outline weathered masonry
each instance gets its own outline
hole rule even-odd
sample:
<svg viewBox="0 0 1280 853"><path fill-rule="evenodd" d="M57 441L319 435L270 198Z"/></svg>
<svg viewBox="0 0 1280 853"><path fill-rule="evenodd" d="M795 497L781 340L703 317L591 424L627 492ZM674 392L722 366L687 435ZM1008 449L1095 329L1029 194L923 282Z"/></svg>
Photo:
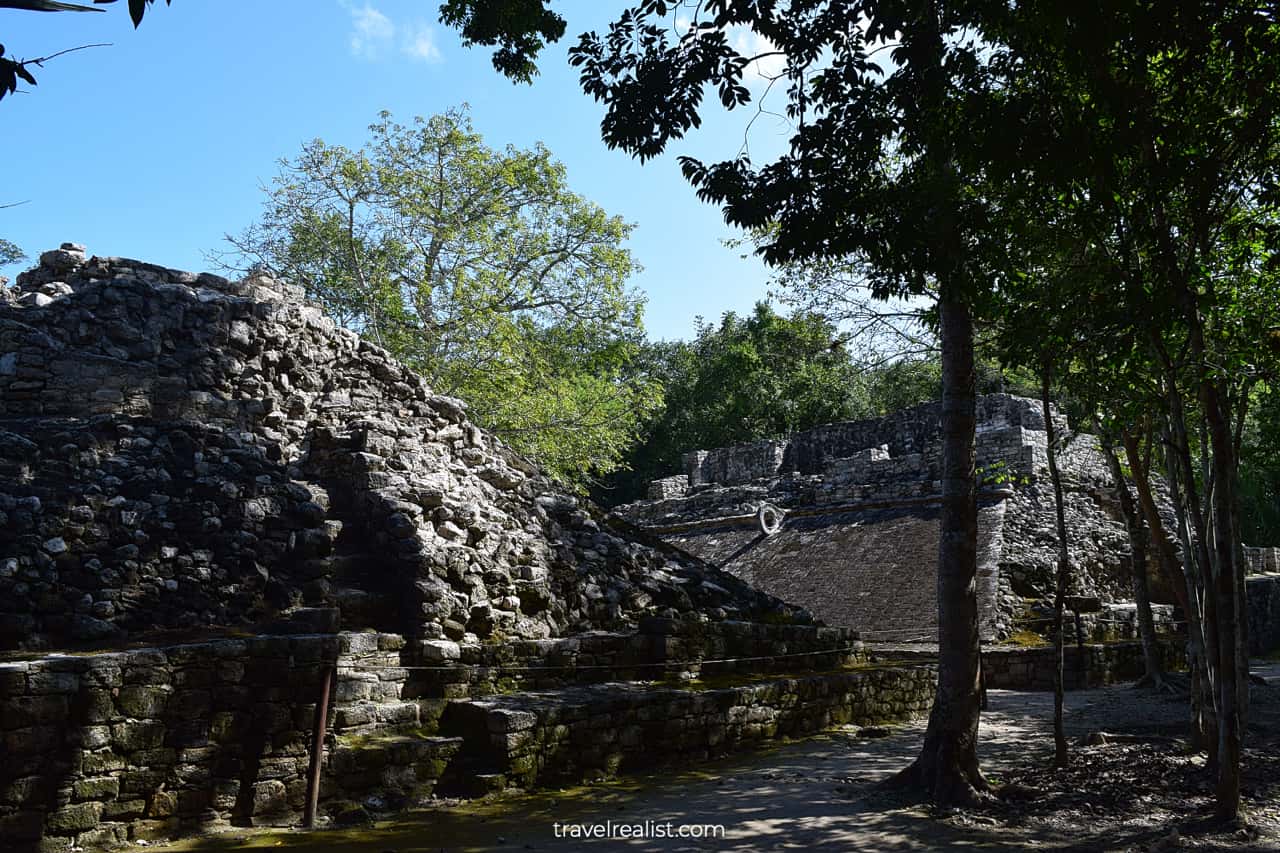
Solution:
<svg viewBox="0 0 1280 853"><path fill-rule="evenodd" d="M239 284L119 259L88 259L74 248L45 253L40 267L19 277L18 302L0 308L0 648L35 649L126 638L151 629L253 625L299 605L338 606L344 628L377 625L445 644L501 636L543 638L634 623L639 614L698 610L716 618L805 618L799 611L687 556L623 537L467 418L463 402L438 395L384 351L335 325L279 282L259 277Z"/></svg>
<svg viewBox="0 0 1280 853"><path fill-rule="evenodd" d="M322 672L336 664L337 679L320 794L325 811L363 817L370 802L394 809L436 793L468 797L517 786L576 783L663 761L687 762L783 736L809 734L840 723L900 718L928 710L935 675L929 667L867 667L858 652L802 654L805 648L831 649L836 629L739 623L674 623L656 618L630 634L599 632L572 638L458 646L456 658L440 661L425 641L379 632L259 636L87 655L49 655L0 664L0 732L6 755L0 770L0 834L5 850L94 848L238 825L296 825L304 806L310 735ZM698 656L766 655L781 643L795 650L785 669L810 675L755 675L737 685L695 690L651 679L689 671L725 675L733 668L681 664Z"/></svg>
<svg viewBox="0 0 1280 853"><path fill-rule="evenodd" d="M604 776L647 761L693 758L836 724L912 715L928 707L934 679L928 668L872 668L854 631L821 626L812 616L709 564L604 516L563 490L468 419L463 402L439 395L384 351L335 326L287 285L260 275L239 283L120 258L92 258L70 243L45 255L0 302L0 806L3 849L61 851L237 824L295 822L303 802L321 679L335 672L320 790L322 816L411 803L436 791L462 794ZM716 675L715 690L686 681Z"/></svg>
<svg viewBox="0 0 1280 853"><path fill-rule="evenodd" d="M771 593L807 607L830 624L855 627L869 640L933 639L936 622L936 571L940 493L940 405L926 404L884 418L827 425L780 440L685 454L685 473L652 483L649 499L619 509L621 517ZM1045 426L1040 402L1007 395L991 395L978 399L977 460L984 482L979 494L978 588L983 639L1003 637L1026 612L1027 601L1046 597L1053 586L1056 538L1052 491L1048 482ZM1076 595L1095 596L1109 604L1106 621L1132 620L1132 607L1119 606L1129 595L1128 541L1108 469L1093 436L1068 433L1065 419L1055 413L1057 430L1071 436L1060 455ZM1163 580L1148 566L1158 596Z"/></svg>
<svg viewBox="0 0 1280 853"><path fill-rule="evenodd" d="M924 408L879 421L834 425L789 440L691 455L686 475L657 484L654 501L612 517L573 497L468 419L463 402L439 395L386 352L335 326L288 285L259 274L239 283L120 258L91 258L72 243L46 254L0 301L0 844L6 850L68 851L246 824L295 824L305 803L320 687L333 675L318 790L322 818L358 818L438 794L465 795L598 778L653 761L693 759L830 726L914 716L929 707L936 673L926 665L877 664L850 625L866 627L876 639L928 630L933 621L937 411ZM983 401L982 461L995 481L983 494L984 630L995 634L1052 573L1051 529L1042 481L1043 431L1032 402L998 396ZM1084 438L1067 452L1073 527L1082 532L1083 591L1111 599L1123 540L1095 455ZM1080 682L1124 676L1137 656L1117 647L1082 652ZM1280 585L1256 596L1250 584L1250 613L1273 631L1251 629L1255 643L1280 642ZM1035 686L1043 667L1030 658L1008 661L1007 683ZM1275 552L1256 551L1257 566L1274 569Z"/></svg>

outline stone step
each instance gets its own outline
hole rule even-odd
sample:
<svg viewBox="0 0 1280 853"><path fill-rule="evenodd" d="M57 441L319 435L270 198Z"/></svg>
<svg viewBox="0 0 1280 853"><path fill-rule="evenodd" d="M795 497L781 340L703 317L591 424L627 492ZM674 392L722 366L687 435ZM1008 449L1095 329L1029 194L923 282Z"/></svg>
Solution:
<svg viewBox="0 0 1280 853"><path fill-rule="evenodd" d="M635 632L592 631L553 639L515 639L502 643L463 643L442 639L412 641L402 656L407 665L427 668L410 670L403 697L451 700L552 689L611 681L660 680L688 671L703 677L729 674L825 670L866 661L855 631L805 625L773 625L731 621L687 624L668 618L644 617Z"/></svg>
<svg viewBox="0 0 1280 853"><path fill-rule="evenodd" d="M385 731L387 726L416 726L422 722L421 708L417 702L384 702L368 701L342 704L335 709L333 727L344 736L366 734L375 730Z"/></svg>
<svg viewBox="0 0 1280 853"><path fill-rule="evenodd" d="M848 669L791 678L772 677L735 685L679 688L648 682L614 682L449 702L440 721L441 733L463 738L464 745L459 766L467 769L469 777L526 788L567 784L612 777L626 769L677 759L686 762L751 747L778 737L807 735L842 723L866 724L909 717L928 712L936 676L932 666Z"/></svg>
<svg viewBox="0 0 1280 853"><path fill-rule="evenodd" d="M364 798L371 792L400 797L425 798L456 775L455 760L464 743L462 738L426 736L412 730L379 731L372 735L346 735L338 737L329 754L324 796L341 798L345 790Z"/></svg>

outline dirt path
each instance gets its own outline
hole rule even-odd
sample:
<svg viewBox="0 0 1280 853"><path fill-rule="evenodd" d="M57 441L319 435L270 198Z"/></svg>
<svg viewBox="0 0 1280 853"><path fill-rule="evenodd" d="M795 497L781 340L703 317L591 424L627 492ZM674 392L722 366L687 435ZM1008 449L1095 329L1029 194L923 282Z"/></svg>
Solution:
<svg viewBox="0 0 1280 853"><path fill-rule="evenodd" d="M315 833L232 833L164 848L170 850L211 851L258 848L298 851L329 850L359 853L459 850L625 851L790 850L855 851L994 850L1139 850L1151 847L1280 850L1280 815L1255 808L1262 834L1169 838L1170 829L1188 818L1178 807L1195 799L1171 790L1169 803L1139 791L1145 773L1178 771L1198 785L1197 760L1181 756L1167 739L1185 729L1186 700L1122 686L1068 693L1066 727L1072 741L1097 730L1166 738L1151 745L1105 745L1077 751L1072 770L1028 776L1028 768L1046 766L1050 753L1051 694L990 691L990 709L982 719L981 755L985 771L995 780L1017 779L1062 790L1026 806L1000 806L988 812L940 814L873 785L912 760L923 732L923 720L899 727L886 737L866 738L846 729L768 750L707 762L691 772L657 771L606 784L550 794L511 796L493 802L425 809L373 828ZM723 838L574 839L572 825L641 824L723 825ZM1280 685L1255 689L1255 714L1265 734L1280 718ZM1280 679L1280 665L1270 664L1265 674ZM1276 775L1271 766L1258 769L1264 777ZM1125 780L1126 769L1136 770L1137 778Z"/></svg>

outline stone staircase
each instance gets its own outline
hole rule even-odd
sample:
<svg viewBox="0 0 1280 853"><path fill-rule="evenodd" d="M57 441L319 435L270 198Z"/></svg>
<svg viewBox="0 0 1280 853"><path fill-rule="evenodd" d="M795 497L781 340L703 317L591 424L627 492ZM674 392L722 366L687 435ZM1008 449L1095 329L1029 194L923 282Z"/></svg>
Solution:
<svg viewBox="0 0 1280 853"><path fill-rule="evenodd" d="M431 794L440 784L457 783L454 763L465 742L459 737L426 736L415 730L393 730L372 735L338 736L327 759L330 774L341 779L343 787L356 790L424 796Z"/></svg>
<svg viewBox="0 0 1280 853"><path fill-rule="evenodd" d="M839 724L903 719L928 711L936 676L930 667L872 667L851 632L808 626L681 622L654 618L636 634L593 632L575 637L493 646L463 646L443 662L438 657L439 641L405 641L396 635L344 634L327 771L334 797L340 801L344 791L363 791L398 803L437 794L474 798L505 789L569 785L611 777L631 769L678 759L685 762L752 747L776 738L805 736Z"/></svg>
<svg viewBox="0 0 1280 853"><path fill-rule="evenodd" d="M363 790L391 800L419 799L434 794L475 798L513 787L525 789L570 785L614 777L627 771L678 760L685 763L754 747L775 739L807 736L840 724L868 724L905 719L928 712L935 676L931 667L892 667L839 670L793 677L765 677L740 684L709 686L695 682L684 688L653 682L610 682L448 701L436 725L398 724L366 734L336 734L328 760L329 776L340 778L343 790ZM392 703L397 712L405 703Z"/></svg>
<svg viewBox="0 0 1280 853"><path fill-rule="evenodd" d="M926 713L932 698L935 674L930 667L868 667L793 677L765 677L737 685L672 687L650 683L613 682L450 702L441 721L441 731L460 735L468 785L456 793L474 796L510 786L528 788L574 784L613 777L625 771L679 759L685 763L756 746L773 739L809 735L837 725L898 720Z"/></svg>

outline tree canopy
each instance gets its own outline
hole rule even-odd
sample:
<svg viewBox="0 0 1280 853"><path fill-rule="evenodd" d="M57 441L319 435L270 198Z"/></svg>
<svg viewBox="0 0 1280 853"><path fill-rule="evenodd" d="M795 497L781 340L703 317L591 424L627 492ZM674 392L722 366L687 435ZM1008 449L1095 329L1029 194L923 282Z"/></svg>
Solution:
<svg viewBox="0 0 1280 853"><path fill-rule="evenodd" d="M473 129L465 107L401 126L386 112L370 128L370 140L358 151L313 140L294 159L284 161L269 191L261 221L231 240L239 267L257 263L304 287L337 321L396 354L424 374L437 391L466 399L476 420L558 476L577 486L616 467L639 424L657 402L656 385L628 367L642 339L642 301L626 282L637 267L623 244L632 227L569 189L564 169L545 148L492 150Z"/></svg>
<svg viewBox="0 0 1280 853"><path fill-rule="evenodd" d="M585 91L603 103L602 139L645 160L700 124L709 94L733 110L756 99L743 78L755 57L738 50L733 31L751 30L786 69L777 77L791 131L789 150L769 163L754 162L744 153L714 163L682 158L685 173L703 199L719 204L729 222L769 235L760 252L773 263L855 261L875 295L936 294L943 357L944 429L939 692L924 751L911 772L939 799L961 799L985 788L974 756L976 655L967 585L972 580L973 320L1015 321L1007 350L1047 381L1082 351L1118 359L1141 351L1163 406L1170 475L1188 513L1185 552L1209 580L1203 587L1221 726L1217 752L1219 814L1234 818L1239 808L1239 765L1242 573L1238 557L1237 450L1259 350L1239 344L1265 340L1268 314L1248 307L1252 294L1268 291L1270 215L1277 179L1277 25L1274 9L1250 4L1102 3L1081 14L1052 3L705 2L694 5L646 0L624 10L604 34L586 33L569 52ZM457 0L475 14L505 9L545 10L536 0ZM1192 465L1189 411L1199 416L1201 466ZM1087 322L1076 321L1081 300Z"/></svg>
<svg viewBox="0 0 1280 853"><path fill-rule="evenodd" d="M689 450L718 447L770 437L780 437L824 423L867 416L869 408L863 372L844 350L844 335L822 315L800 312L782 317L765 303L758 303L750 315L726 313L717 325L699 320L693 340L648 345L649 374L663 387L663 407L643 427L641 442L626 454L627 469L610 478L611 491L600 495L606 502L615 503L641 497L645 482L678 471L681 454Z"/></svg>
<svg viewBox="0 0 1280 853"><path fill-rule="evenodd" d="M714 92L725 109L742 108L754 99L744 79L752 63L767 55L781 57L785 69L776 80L791 133L787 152L762 164L742 153L711 163L682 157L683 171L702 199L719 205L729 223L771 236L759 251L771 263L854 257L866 263L874 296L936 294L942 355L943 439L941 542L939 553L939 689L921 757L904 775L942 801L969 801L989 788L978 768L975 748L979 713L976 574L976 513L973 311L1009 269L1007 231L990 199L976 188L994 133L986 46L975 33L1006 9L1005 3L923 4L820 2L699 3L692 9L664 0L646 0L623 10L605 34L585 33L569 52L585 91L605 105L601 139L643 160L655 156L701 123L705 95ZM535 0L458 0L475 16L497 8L543 8ZM734 31L752 31L766 47L756 55L738 50L731 36Z"/></svg>

